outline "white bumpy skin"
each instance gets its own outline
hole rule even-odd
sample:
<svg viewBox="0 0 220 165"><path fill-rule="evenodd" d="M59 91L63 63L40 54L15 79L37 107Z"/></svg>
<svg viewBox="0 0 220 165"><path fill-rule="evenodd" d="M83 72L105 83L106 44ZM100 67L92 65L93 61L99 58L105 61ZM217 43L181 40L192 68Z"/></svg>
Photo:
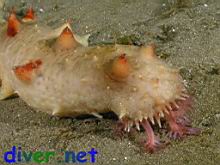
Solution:
<svg viewBox="0 0 220 165"><path fill-rule="evenodd" d="M120 116L126 116L134 120L140 120L144 118L153 117L154 114L163 110L157 106L173 101L180 96L183 87L181 78L178 74L176 70L171 69L157 58L147 58L142 48L131 46L118 45L90 47L80 46L76 49L59 52L55 52L45 35L52 33L53 30L48 28L30 25L25 25L19 33L15 37L11 38L6 36L6 32L2 31L1 52L1 70L3 78L7 79L7 84L11 86L18 94L23 99L30 105L44 111L54 114L68 115L81 114L106 111L108 109L113 111ZM106 70L113 60L123 54L126 54L126 57L131 67L129 75L124 80L118 81L110 78ZM20 66L34 60L40 59L42 62L37 74L30 83L26 83L17 78L13 70L16 66Z"/></svg>
<svg viewBox="0 0 220 165"><path fill-rule="evenodd" d="M77 47L72 48L60 51L54 48L56 38L58 38L63 29L68 27L70 29L69 25L62 26L61 28L54 30L49 27L34 23L30 24L22 24L18 33L12 37L7 36L7 27L1 29L0 36L0 74L2 82L0 97L3 99L11 95L15 91L25 102L39 110L55 115L62 116L76 116L82 114L91 114L99 116L98 113L102 113L108 111L112 111L117 114L124 125L123 129L129 132L133 124L138 128L140 123L148 133L148 141L146 145L151 152L156 148L157 144L148 122L149 120L154 124L155 119L161 127L160 118L166 116L171 121L171 112L174 108L178 109L177 100L186 100L185 88L183 84L182 79L177 70L171 68L156 57L153 45L140 47L127 45L89 46L86 41L88 37L81 37L73 35L77 43ZM171 128L177 123L174 119L174 123L170 122ZM68 29L65 34L69 34Z"/></svg>

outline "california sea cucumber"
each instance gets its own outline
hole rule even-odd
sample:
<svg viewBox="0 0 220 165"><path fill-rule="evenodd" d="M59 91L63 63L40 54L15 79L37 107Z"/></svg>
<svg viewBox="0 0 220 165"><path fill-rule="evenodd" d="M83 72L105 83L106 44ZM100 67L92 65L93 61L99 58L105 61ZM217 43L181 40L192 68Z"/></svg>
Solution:
<svg viewBox="0 0 220 165"><path fill-rule="evenodd" d="M92 114L99 117L101 112L112 111L118 116L123 131L129 132L131 128L136 127L139 131L141 125L147 134L147 140L144 147L150 152L153 152L163 145L155 136L151 125L157 123L161 128L161 118L166 120L170 129L169 136L175 139L190 135L198 134L199 130L195 128L191 128L190 123L185 113L190 106L191 99L188 94L184 86L182 78L177 70L171 68L157 57L153 45L137 47L137 46L126 45L88 46L87 37L80 37L74 34L69 24L66 24L55 30L47 26L38 24L35 19L33 10L29 9L22 21L18 20L14 11L10 14L7 25L1 28L0 37L0 75L2 83L1 85L0 98L4 99L15 93L16 93L27 103L31 106L53 115L62 116L76 116L82 114Z"/></svg>

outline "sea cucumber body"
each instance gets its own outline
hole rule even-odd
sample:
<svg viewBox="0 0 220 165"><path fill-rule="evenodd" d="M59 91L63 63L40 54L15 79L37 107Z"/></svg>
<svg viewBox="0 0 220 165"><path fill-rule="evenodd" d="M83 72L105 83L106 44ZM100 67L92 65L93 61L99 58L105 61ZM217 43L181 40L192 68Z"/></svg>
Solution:
<svg viewBox="0 0 220 165"><path fill-rule="evenodd" d="M158 58L146 58L142 47L122 45L96 46L87 47L83 46L79 46L75 50L71 50L56 52L50 44L50 35L54 30L46 26L32 25L23 25L22 29L15 37L11 38L6 36L5 29L1 33L0 60L1 78L6 80L13 90L17 92L20 97L30 105L40 110L57 115L64 116L73 116L83 114L101 113L109 110L113 111L119 116L125 116L133 120L141 120L145 118L151 118L159 113L163 113L164 108L167 104L175 101L181 94L184 87L181 78L176 70L172 69L165 64ZM112 61L122 54L125 54L131 67L130 75L124 80L120 81L116 81L108 76L108 68ZM43 61L37 73L33 76L33 80L28 84L18 79L13 71L13 68L27 63L32 60L39 60Z"/></svg>

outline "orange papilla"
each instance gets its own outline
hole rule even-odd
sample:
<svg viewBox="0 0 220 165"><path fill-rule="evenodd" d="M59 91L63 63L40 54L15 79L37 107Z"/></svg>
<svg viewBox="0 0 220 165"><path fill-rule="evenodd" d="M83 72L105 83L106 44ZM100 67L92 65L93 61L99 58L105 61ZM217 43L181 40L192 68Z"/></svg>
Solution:
<svg viewBox="0 0 220 165"><path fill-rule="evenodd" d="M32 79L32 75L33 71L39 68L40 66L41 64L42 66L42 62L39 58L38 60L32 61L31 61L28 63L22 66L19 66L14 69L14 71L17 77L21 80L26 82L30 82Z"/></svg>
<svg viewBox="0 0 220 165"><path fill-rule="evenodd" d="M20 23L16 17L15 13L11 13L8 19L8 20L7 35L11 37L13 37L18 33L19 29L19 27Z"/></svg>
<svg viewBox="0 0 220 165"><path fill-rule="evenodd" d="M32 7L28 9L24 18L27 19L29 19L34 20L35 18L35 13Z"/></svg>

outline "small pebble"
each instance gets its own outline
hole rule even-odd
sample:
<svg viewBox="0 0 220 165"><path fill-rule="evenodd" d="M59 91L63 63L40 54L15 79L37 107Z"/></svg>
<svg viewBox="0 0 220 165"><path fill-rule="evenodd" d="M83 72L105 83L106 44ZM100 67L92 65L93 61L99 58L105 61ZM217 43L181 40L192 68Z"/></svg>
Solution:
<svg viewBox="0 0 220 165"><path fill-rule="evenodd" d="M215 114L216 118L220 119L220 114L216 114L216 116Z"/></svg>
<svg viewBox="0 0 220 165"><path fill-rule="evenodd" d="M44 9L40 8L39 10L41 13L45 12Z"/></svg>

